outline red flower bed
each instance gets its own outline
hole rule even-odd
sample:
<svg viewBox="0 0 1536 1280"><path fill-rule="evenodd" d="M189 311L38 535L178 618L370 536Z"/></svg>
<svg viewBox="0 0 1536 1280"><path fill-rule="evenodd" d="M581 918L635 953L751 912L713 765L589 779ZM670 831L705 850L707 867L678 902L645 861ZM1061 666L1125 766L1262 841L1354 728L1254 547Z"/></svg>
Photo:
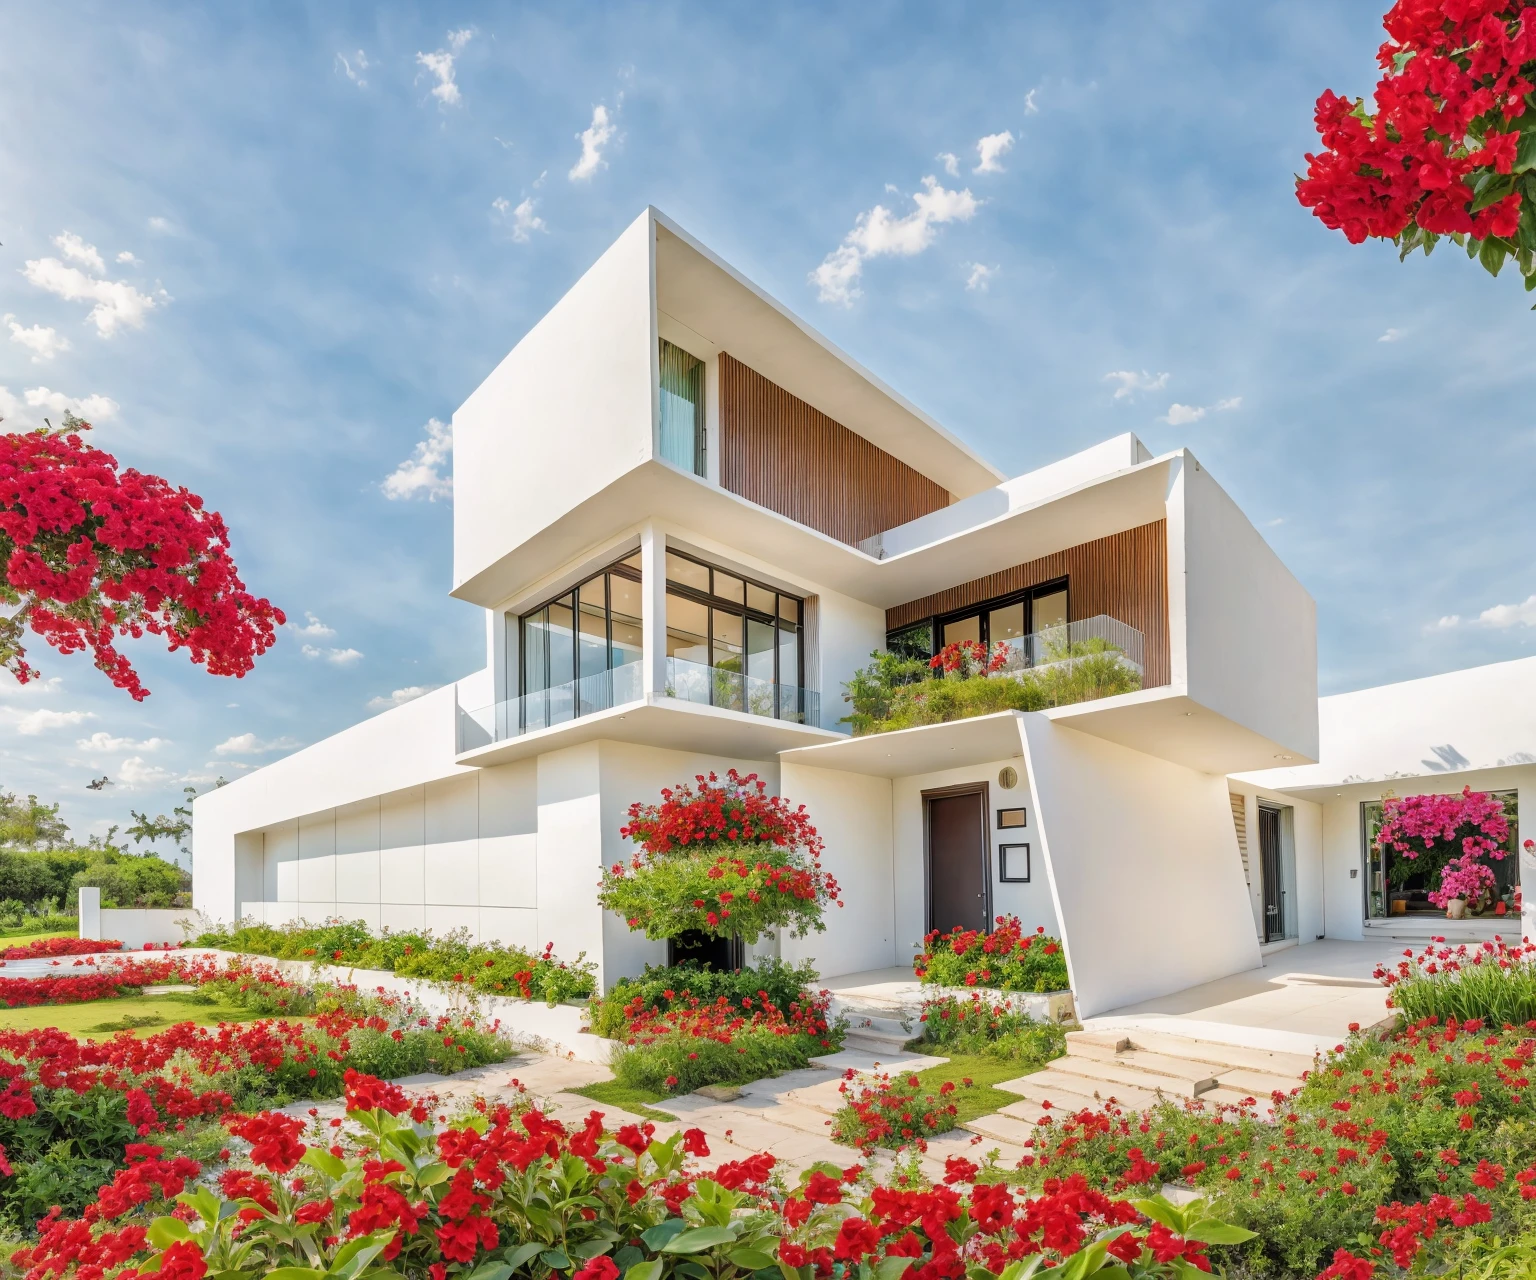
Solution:
<svg viewBox="0 0 1536 1280"><path fill-rule="evenodd" d="M757 998L746 997L734 1002L723 996L710 1004L690 997L686 1004L660 1011L637 1008L628 1023L626 1044L650 1045L663 1036L682 1035L689 1038L730 1044L740 1036L750 1032L763 1032L780 1037L807 1036L830 1048L826 1015L830 1000L825 995L792 1005L787 1016L762 994Z"/></svg>
<svg viewBox="0 0 1536 1280"><path fill-rule="evenodd" d="M1061 991L1069 986L1067 967L1059 940L1046 936L1043 926L1028 934L1016 916L997 916L991 933L957 927L946 934L936 930L925 936L922 951L913 958L914 975L927 984L954 987L982 987L1021 992Z"/></svg>
<svg viewBox="0 0 1536 1280"><path fill-rule="evenodd" d="M123 945L120 941L112 940L101 941L68 937L33 939L24 944L7 947L0 951L0 960L15 960L37 958L46 958L118 951Z"/></svg>
<svg viewBox="0 0 1536 1280"><path fill-rule="evenodd" d="M10 1008L35 1006L45 1004L68 1004L115 998L140 991L145 986L188 981L187 973L181 961L172 959L148 961L114 960L94 973L40 977L0 977L0 1005ZM76 959L75 966L93 966L92 959Z"/></svg>
<svg viewBox="0 0 1536 1280"><path fill-rule="evenodd" d="M968 1078L959 1086L949 1080L941 1084L936 1094L923 1087L916 1073L894 1077L884 1073L868 1080L849 1068L839 1089L846 1102L834 1121L833 1138L867 1152L876 1147L894 1148L910 1144L926 1151L925 1139L955 1128L958 1109L950 1097L961 1087L972 1087Z"/></svg>

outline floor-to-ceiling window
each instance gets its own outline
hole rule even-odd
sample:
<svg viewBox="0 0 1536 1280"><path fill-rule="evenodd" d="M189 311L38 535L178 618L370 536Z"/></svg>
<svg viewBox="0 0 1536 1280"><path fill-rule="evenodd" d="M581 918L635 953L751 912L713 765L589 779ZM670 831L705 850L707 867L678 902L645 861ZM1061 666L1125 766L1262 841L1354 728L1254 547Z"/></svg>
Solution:
<svg viewBox="0 0 1536 1280"><path fill-rule="evenodd" d="M515 724L508 724L509 733L527 732L641 697L642 603L639 553L633 554L518 618L518 686L521 694Z"/></svg>
<svg viewBox="0 0 1536 1280"><path fill-rule="evenodd" d="M887 649L902 656L923 659L931 658L947 645L962 642L980 643L990 648L1005 643L1010 651L1009 666L1025 667L1050 660L1052 648L1067 644L1068 604L1068 582L1063 579L981 603L890 632L887 637Z"/></svg>
<svg viewBox="0 0 1536 1280"><path fill-rule="evenodd" d="M1444 909L1429 902L1430 881L1413 859L1404 858L1393 850L1381 848L1376 841L1384 818L1381 801L1363 801L1360 807L1361 840L1365 867L1365 907L1367 919L1381 919L1396 915L1423 915L1444 916ZM1494 896L1499 899L1509 898L1519 883L1518 830L1518 793L1514 790L1488 792L1490 797L1502 802L1509 827L1504 858L1485 860L1495 877Z"/></svg>
<svg viewBox="0 0 1536 1280"><path fill-rule="evenodd" d="M667 551L667 689L673 696L696 702L785 719L813 720L812 695L803 689L804 603L800 598L678 552Z"/></svg>
<svg viewBox="0 0 1536 1280"><path fill-rule="evenodd" d="M700 476L706 475L705 367L703 362L670 342L662 338L659 351L660 389L660 454L663 459Z"/></svg>

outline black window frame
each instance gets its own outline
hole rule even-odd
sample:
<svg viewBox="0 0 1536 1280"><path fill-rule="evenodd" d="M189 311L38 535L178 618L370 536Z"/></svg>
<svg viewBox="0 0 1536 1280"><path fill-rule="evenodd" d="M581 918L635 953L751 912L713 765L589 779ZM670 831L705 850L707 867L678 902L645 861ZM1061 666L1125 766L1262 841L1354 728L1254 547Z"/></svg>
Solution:
<svg viewBox="0 0 1536 1280"><path fill-rule="evenodd" d="M527 621L552 605L564 604L572 609L573 622L572 643L572 677L576 682L583 678L580 671L580 595L582 588L599 579L603 580L604 592L605 641L606 672L617 670L614 662L612 590L608 581L609 575L621 577L639 584L643 582L641 571L627 562L637 553L631 552L625 556L588 575L565 589L548 597L535 606L517 613L517 696L523 698L532 693L546 693L557 686L550 683L549 658L547 648L545 656L545 683L540 689L530 690L527 686Z"/></svg>
<svg viewBox="0 0 1536 1280"><path fill-rule="evenodd" d="M745 644L745 623L751 619L774 627L774 685L804 690L806 613L805 598L731 568L719 565L669 546L665 551L663 566L665 595L675 595L701 605L707 609L706 626L710 670L716 669L714 612L718 610L742 618ZM747 594L744 589L742 603L714 594L714 575L718 572L774 594L774 612L769 614L746 603ZM782 625L781 598L794 601L798 608L798 621L795 625L797 670L793 680L785 681L780 668ZM672 555L708 570L711 590L706 593L666 577L666 558Z"/></svg>
<svg viewBox="0 0 1536 1280"><path fill-rule="evenodd" d="M1062 575L1047 581L1000 595L957 609L920 618L887 632L886 641L888 649L893 639L921 626L929 627L929 651L926 656L930 660L942 649L941 637L944 625L973 617L978 618L978 634L983 645L991 648L989 612L1022 601L1026 602L1025 634L1034 634L1034 601L1064 590L1067 595L1067 619L1073 619L1070 575Z"/></svg>

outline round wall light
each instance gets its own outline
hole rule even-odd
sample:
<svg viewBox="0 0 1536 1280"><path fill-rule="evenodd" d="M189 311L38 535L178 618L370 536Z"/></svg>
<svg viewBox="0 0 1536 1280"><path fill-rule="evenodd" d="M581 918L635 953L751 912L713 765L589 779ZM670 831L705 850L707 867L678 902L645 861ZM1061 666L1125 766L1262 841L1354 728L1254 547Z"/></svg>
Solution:
<svg viewBox="0 0 1536 1280"><path fill-rule="evenodd" d="M1013 789L1018 784L1018 773L1011 765L1000 770L998 777L999 787L1005 790Z"/></svg>

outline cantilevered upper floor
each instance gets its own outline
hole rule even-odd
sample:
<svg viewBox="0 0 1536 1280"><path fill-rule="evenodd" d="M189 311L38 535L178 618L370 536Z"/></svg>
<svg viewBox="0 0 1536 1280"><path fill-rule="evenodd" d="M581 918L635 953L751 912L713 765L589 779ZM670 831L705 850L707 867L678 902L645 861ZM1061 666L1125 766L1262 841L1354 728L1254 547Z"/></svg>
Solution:
<svg viewBox="0 0 1536 1280"><path fill-rule="evenodd" d="M1049 710L1071 726L1217 774L1316 758L1315 605L1242 513L1187 449L1155 457L1130 434L1010 480L662 216L649 208L510 353L455 414L455 594L490 611L489 658L495 700L462 721L460 762L488 763L596 733L684 738L705 728L625 708L691 709L739 748L739 725L757 721L764 753L802 746L843 727L842 687L873 649L887 646L926 657L956 638L1012 646L1010 665L1032 665L1062 640L1111 646L1136 668L1138 689Z"/></svg>

